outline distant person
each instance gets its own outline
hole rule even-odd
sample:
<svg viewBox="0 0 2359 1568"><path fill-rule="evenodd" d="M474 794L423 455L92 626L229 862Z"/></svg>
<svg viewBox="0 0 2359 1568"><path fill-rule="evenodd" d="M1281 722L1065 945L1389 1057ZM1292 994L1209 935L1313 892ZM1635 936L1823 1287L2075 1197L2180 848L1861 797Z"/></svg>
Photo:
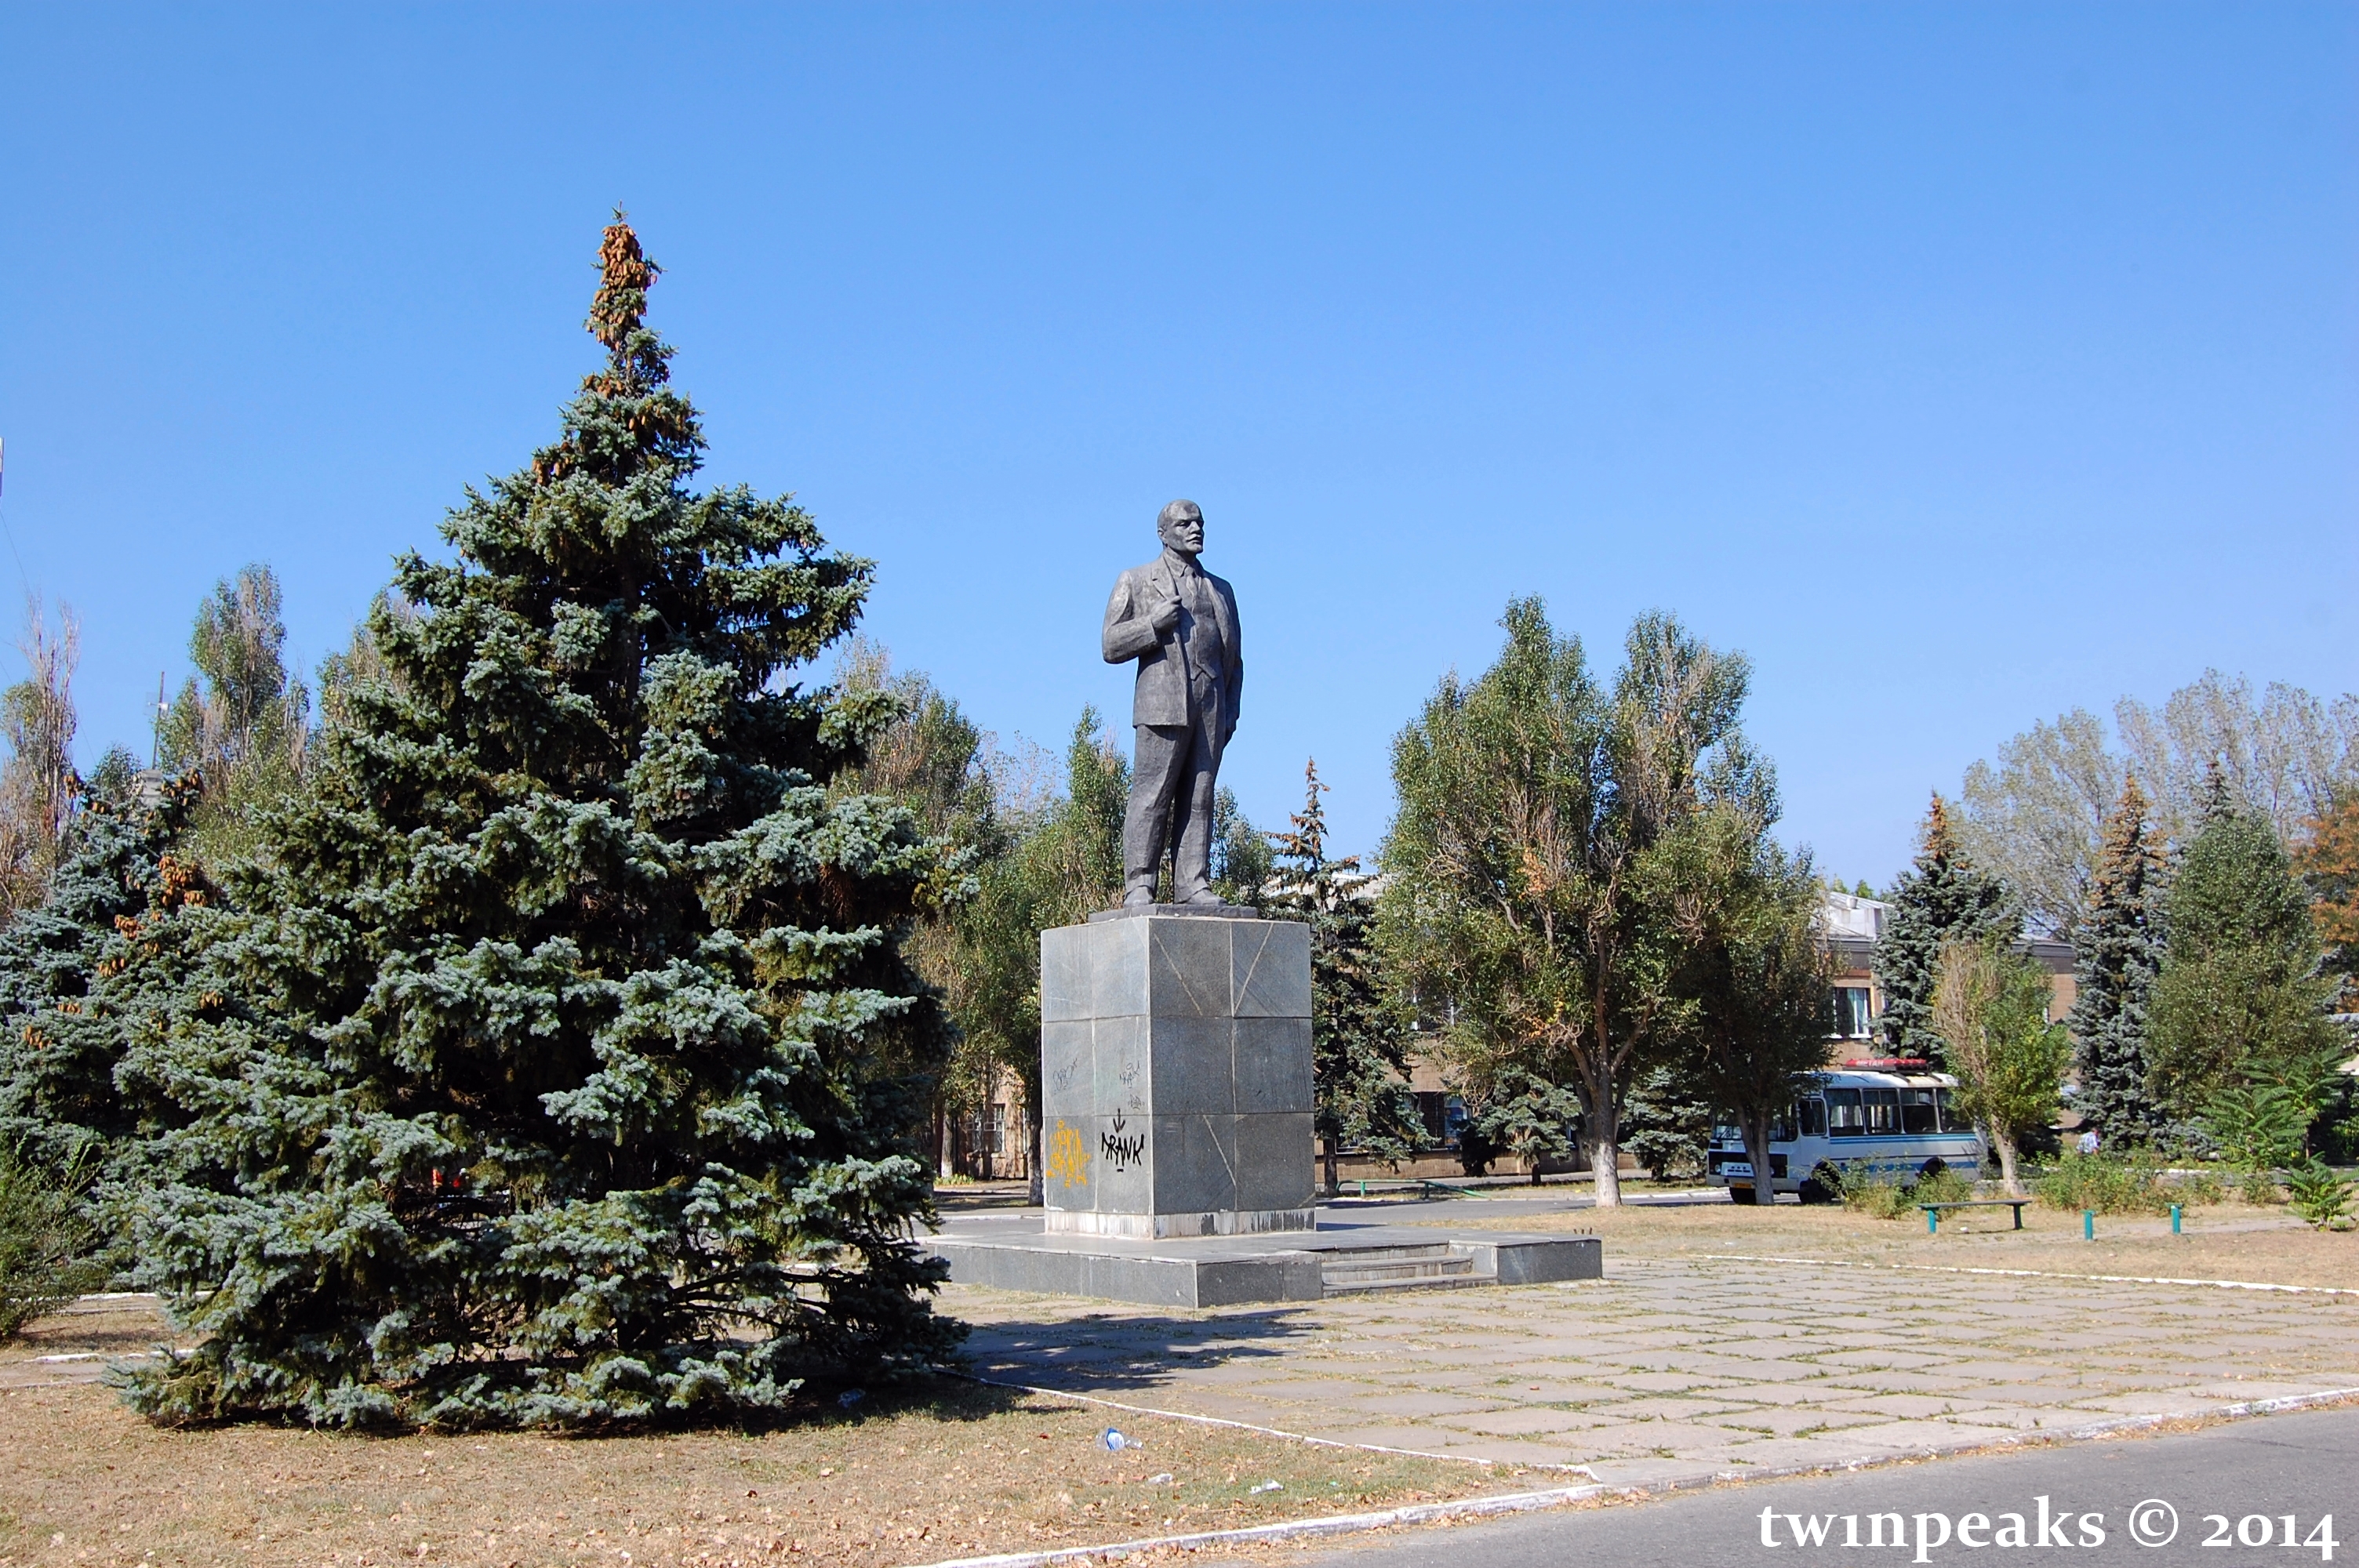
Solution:
<svg viewBox="0 0 2359 1568"><path fill-rule="evenodd" d="M2099 1151L2101 1141L2099 1132L2093 1128L2087 1128L2080 1135L2076 1143L2077 1152L2083 1156L2093 1155Z"/></svg>

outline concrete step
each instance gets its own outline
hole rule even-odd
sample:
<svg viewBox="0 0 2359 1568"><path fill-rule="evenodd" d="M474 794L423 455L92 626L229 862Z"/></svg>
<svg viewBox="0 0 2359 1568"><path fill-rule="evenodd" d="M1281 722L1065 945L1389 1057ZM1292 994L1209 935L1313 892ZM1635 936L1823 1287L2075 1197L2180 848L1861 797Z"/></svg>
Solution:
<svg viewBox="0 0 2359 1568"><path fill-rule="evenodd" d="M1323 1291L1330 1295L1354 1292L1488 1282L1489 1276L1476 1273L1474 1260L1462 1250L1444 1242L1357 1249L1328 1255L1322 1260Z"/></svg>

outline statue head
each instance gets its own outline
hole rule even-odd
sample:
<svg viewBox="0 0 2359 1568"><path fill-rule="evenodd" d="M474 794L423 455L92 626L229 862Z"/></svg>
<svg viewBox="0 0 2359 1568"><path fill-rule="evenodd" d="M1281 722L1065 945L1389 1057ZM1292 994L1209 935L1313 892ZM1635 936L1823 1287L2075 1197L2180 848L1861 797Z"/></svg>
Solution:
<svg viewBox="0 0 2359 1568"><path fill-rule="evenodd" d="M1191 557L1200 554L1203 546L1204 526L1201 509L1191 500L1173 500L1162 509L1158 521L1158 537L1167 547Z"/></svg>

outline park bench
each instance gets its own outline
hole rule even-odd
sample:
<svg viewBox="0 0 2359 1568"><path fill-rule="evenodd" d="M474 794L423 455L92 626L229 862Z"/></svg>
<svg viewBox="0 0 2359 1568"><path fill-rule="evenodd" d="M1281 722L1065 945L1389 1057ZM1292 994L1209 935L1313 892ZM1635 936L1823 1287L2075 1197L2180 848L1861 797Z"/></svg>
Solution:
<svg viewBox="0 0 2359 1568"><path fill-rule="evenodd" d="M1942 1203L1922 1203L1916 1206L1927 1213L1929 1234L1938 1234L1938 1216L1941 1210L1989 1206L2006 1206L2013 1210L2013 1229L2023 1229L2022 1212L2027 1204L2034 1200L2027 1198L2008 1198L1985 1200L1962 1200Z"/></svg>
<svg viewBox="0 0 2359 1568"><path fill-rule="evenodd" d="M1420 1198L1477 1197L1484 1195L1474 1190L1427 1179L1414 1179L1414 1188ZM1369 1195L1369 1183L1355 1178L1358 1197L1366 1198Z"/></svg>

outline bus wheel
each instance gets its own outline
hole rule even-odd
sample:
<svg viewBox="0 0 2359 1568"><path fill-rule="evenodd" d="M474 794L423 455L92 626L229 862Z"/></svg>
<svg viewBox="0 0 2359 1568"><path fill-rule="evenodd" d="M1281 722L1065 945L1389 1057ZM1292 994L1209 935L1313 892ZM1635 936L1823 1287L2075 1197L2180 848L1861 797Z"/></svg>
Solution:
<svg viewBox="0 0 2359 1568"><path fill-rule="evenodd" d="M1829 1166L1823 1162L1799 1183L1798 1192L1799 1200L1805 1205L1830 1204L1838 1201L1840 1191L1840 1178L1830 1180L1833 1173Z"/></svg>

